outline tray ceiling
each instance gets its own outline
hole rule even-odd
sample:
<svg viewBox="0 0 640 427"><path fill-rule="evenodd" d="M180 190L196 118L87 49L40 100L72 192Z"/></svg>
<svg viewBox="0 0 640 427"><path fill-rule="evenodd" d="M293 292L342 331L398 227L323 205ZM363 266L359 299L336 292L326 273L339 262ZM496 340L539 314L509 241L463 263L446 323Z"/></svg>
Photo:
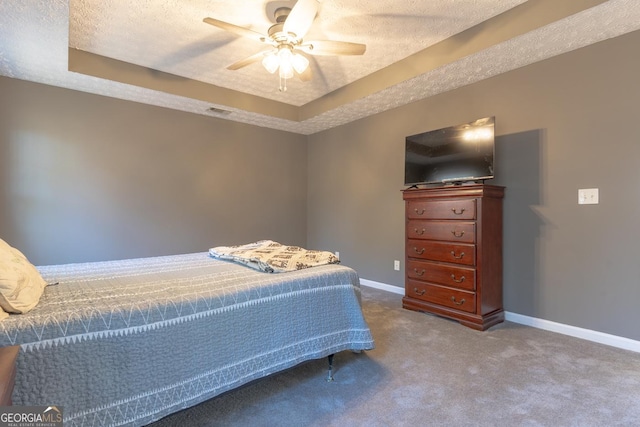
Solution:
<svg viewBox="0 0 640 427"><path fill-rule="evenodd" d="M0 75L303 134L311 134L452 89L640 28L640 11L635 0L576 0L559 3L555 0L461 0L399 1L325 0L319 4L319 12L304 40L339 40L367 44L367 50L363 56L311 56L312 79L307 82L289 78L286 92L278 91L278 77L269 73L257 62L234 72L225 67L264 49L264 45L201 22L207 16L265 33L274 22L273 12L277 6L293 6L296 1L148 0L133 2L122 0L10 0L0 2Z"/></svg>

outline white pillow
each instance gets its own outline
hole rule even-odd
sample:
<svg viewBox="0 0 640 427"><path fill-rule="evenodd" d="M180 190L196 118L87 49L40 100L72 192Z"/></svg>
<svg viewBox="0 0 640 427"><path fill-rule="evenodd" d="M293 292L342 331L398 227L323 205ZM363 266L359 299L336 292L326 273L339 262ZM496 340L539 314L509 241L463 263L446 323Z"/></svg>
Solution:
<svg viewBox="0 0 640 427"><path fill-rule="evenodd" d="M36 306L46 286L46 283L38 271L26 258L20 251L7 244L4 240L0 239L0 306L4 311L12 313L26 313Z"/></svg>

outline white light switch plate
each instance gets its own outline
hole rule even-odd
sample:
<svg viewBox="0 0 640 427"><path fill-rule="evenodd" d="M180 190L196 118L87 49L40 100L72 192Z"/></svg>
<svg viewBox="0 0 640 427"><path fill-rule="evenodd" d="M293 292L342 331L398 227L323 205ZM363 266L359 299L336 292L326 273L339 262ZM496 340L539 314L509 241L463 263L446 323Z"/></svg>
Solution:
<svg viewBox="0 0 640 427"><path fill-rule="evenodd" d="M578 189L578 204L599 204L599 188L592 188L590 189Z"/></svg>

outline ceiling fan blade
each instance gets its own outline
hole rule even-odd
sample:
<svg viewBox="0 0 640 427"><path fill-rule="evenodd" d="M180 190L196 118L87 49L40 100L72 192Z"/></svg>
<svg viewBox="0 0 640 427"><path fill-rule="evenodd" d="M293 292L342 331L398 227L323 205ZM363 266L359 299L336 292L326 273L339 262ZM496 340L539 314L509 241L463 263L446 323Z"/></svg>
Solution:
<svg viewBox="0 0 640 427"><path fill-rule="evenodd" d="M268 38L262 34L246 28L222 21L213 18L207 17L203 19L203 23L204 22L214 26L230 32L240 36L246 37L262 42L268 41Z"/></svg>
<svg viewBox="0 0 640 427"><path fill-rule="evenodd" d="M306 53L314 55L361 55L365 53L366 49L366 45L357 43L338 41L321 40L319 41L310 41L295 47L295 49L299 49Z"/></svg>
<svg viewBox="0 0 640 427"><path fill-rule="evenodd" d="M288 17L284 23L283 30L286 33L293 33L301 40L311 27L311 26L318 10L318 0L298 0L289 13Z"/></svg>
<svg viewBox="0 0 640 427"><path fill-rule="evenodd" d="M232 64L227 67L228 70L237 70L244 67L256 62L261 61L266 54L270 52L277 51L274 49L272 50L262 51L236 62Z"/></svg>

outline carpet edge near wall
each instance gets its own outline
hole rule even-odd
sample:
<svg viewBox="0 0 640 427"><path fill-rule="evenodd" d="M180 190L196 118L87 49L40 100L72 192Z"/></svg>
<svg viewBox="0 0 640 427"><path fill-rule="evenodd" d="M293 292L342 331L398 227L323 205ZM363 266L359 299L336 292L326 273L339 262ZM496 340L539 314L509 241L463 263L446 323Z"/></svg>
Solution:
<svg viewBox="0 0 640 427"><path fill-rule="evenodd" d="M640 353L640 341L588 329L573 326L511 312L505 311L505 320L515 323L582 339L622 349ZM360 278L360 285L373 288L400 295L404 295L404 287L402 287Z"/></svg>

